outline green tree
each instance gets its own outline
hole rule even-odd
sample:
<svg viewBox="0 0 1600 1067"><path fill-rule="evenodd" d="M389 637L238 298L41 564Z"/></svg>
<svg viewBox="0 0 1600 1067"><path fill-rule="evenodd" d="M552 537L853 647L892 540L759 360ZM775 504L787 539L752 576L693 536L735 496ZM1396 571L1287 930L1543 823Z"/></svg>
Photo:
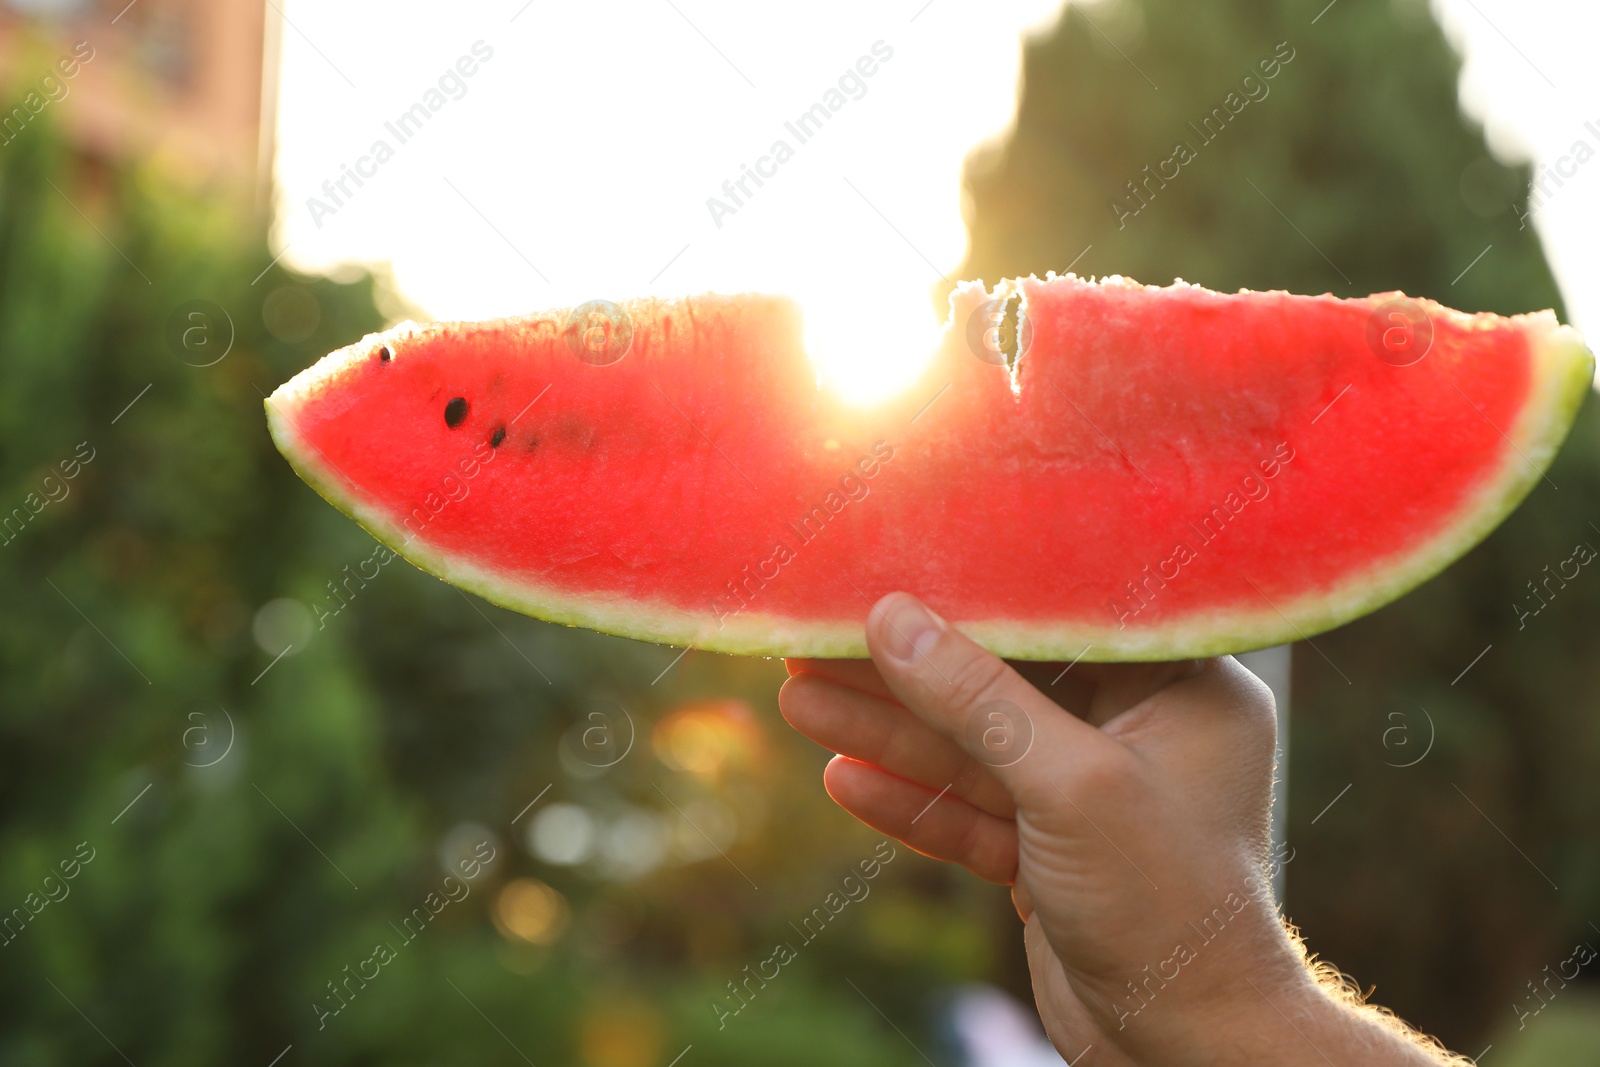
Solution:
<svg viewBox="0 0 1600 1067"><path fill-rule="evenodd" d="M1016 129L970 158L967 176L971 254L960 275L988 278L1066 269L1164 283L1177 276L1225 292L1239 287L1357 295L1399 289L1466 309L1514 313L1561 305L1536 237L1517 217L1529 174L1489 158L1480 132L1458 110L1457 61L1421 0L1374 3L1116 0L1067 12L1058 27L1027 45ZM1564 960L1600 904L1597 879L1595 639L1583 620L1600 611L1600 581L1585 574L1522 631L1512 606L1581 540L1600 546L1590 502L1600 487L1600 432L1591 404L1550 477L1507 525L1447 573L1391 607L1296 650L1293 713L1287 913L1307 927L1311 947L1375 986L1379 1000L1468 1051L1491 1029L1517 1021L1511 1007L1544 965ZM1312 825L1322 808L1352 782L1350 794Z"/></svg>
<svg viewBox="0 0 1600 1067"><path fill-rule="evenodd" d="M823 755L782 727L774 703L781 665L663 649L538 622L479 604L400 561L375 563L375 542L295 478L266 435L262 396L322 354L383 326L401 310L376 277L305 278L273 265L263 223L151 171L81 158L40 118L0 154L0 833L0 1045L5 1065L265 1063L292 1044L292 1064L519 1062L507 1042L536 1063L663 1064L692 1042L695 1064L913 1064L917 1055L838 974L912 1027L932 986L989 974L986 895L903 851L874 884L871 906L853 906L725 1028L711 1007L853 868L879 840L831 806L816 785ZM669 863L644 873L542 863L525 848L530 801L580 805L625 853L640 830L671 835ZM691 773L653 741L662 714L711 698L749 727L749 740L718 774ZM516 878L537 878L562 894L566 931L549 946L500 930L499 893ZM400 925L442 890L446 862L474 841L489 841L497 861L418 933ZM681 810L737 822L737 839L715 851L696 845ZM395 954L370 977L378 942ZM580 747L598 722L600 752Z"/></svg>

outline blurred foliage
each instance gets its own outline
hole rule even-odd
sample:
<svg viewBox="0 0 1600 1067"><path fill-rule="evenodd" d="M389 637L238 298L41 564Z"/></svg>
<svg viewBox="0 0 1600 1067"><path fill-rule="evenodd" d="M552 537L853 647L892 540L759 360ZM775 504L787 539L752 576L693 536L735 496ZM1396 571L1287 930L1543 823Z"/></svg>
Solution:
<svg viewBox="0 0 1600 1067"><path fill-rule="evenodd" d="M991 975L998 888L974 885L904 850L807 944L793 932L880 840L835 809L818 786L824 755L783 726L774 702L782 665L664 649L540 623L469 599L398 560L375 570L375 542L295 478L266 435L262 396L322 354L383 326L396 300L375 277L302 278L274 265L261 224L140 168L106 167L69 150L41 117L0 154L0 524L0 742L0 1046L0 1064L265 1064L291 1043L293 1064L550 1063L637 1067L665 1064L692 1042L694 1064L911 1064L922 1060L877 1010L932 1047L924 1016L932 990ZM782 940L799 955L721 1029L711 1008ZM473 851L496 858L470 882L444 880ZM535 826L564 861L541 860L530 846Z"/></svg>
<svg viewBox="0 0 1600 1067"><path fill-rule="evenodd" d="M261 396L316 357L388 323L398 302L374 276L299 277L273 264L262 225L141 169L102 166L64 148L43 117L0 154L0 519L23 512L0 536L0 917L16 916L0 941L0 1064L263 1064L290 1044L292 1064L536 1062L648 1067L695 1046L690 1064L921 1063L878 1009L930 1051L936 1041L921 1017L934 991L979 978L1028 989L1006 895L904 851L724 1029L710 1007L854 869L879 840L833 808L817 785L823 755L782 727L773 702L782 666L662 649L542 624L474 601L396 560L370 578L374 542L295 479L265 435ZM1065 269L1207 284L1351 293L1394 288L1504 312L1558 304L1541 252L1509 207L1527 174L1499 166L1455 108L1455 60L1420 4L1312 4L1109 0L1028 44L1018 127L970 165L971 277ZM1582 621L1600 593L1581 578L1521 633L1510 604L1587 530L1600 430L1587 414L1551 479L1507 527L1440 579L1385 612L1316 641L1352 685L1309 648L1297 653L1289 909L1323 950L1408 1016L1468 1047L1597 912L1593 680ZM1123 227L1109 205L1284 40L1296 58ZM481 841L497 858L409 942L399 926ZM1420 704L1438 729L1434 749L1416 767L1388 730ZM396 954L364 985L349 977L382 941ZM1488 823L1485 814L1561 887L1559 894ZM1310 818L1349 781L1352 792L1313 826ZM1456 686L1449 681L1490 642L1494 646Z"/></svg>
<svg viewBox="0 0 1600 1067"><path fill-rule="evenodd" d="M1524 1027L1510 1026L1503 1038L1495 1042L1495 1056L1503 1067L1539 1067L1600 1062L1600 997L1589 993L1564 995L1552 1002Z"/></svg>
<svg viewBox="0 0 1600 1067"><path fill-rule="evenodd" d="M970 158L967 183L971 253L959 276L987 278L1067 269L1163 284L1177 276L1224 292L1240 287L1354 295L1398 289L1460 308L1511 313L1561 306L1535 234L1518 223L1529 173L1489 158L1480 132L1457 108L1457 60L1421 0L1356 4L1298 0L1112 0L1070 12L1054 31L1028 43L1017 128ZM1593 618L1600 614L1600 581L1584 571L1523 627L1513 604L1538 607L1529 590L1582 542L1600 546L1600 421L1591 402L1549 477L1500 531L1440 577L1386 610L1296 648L1291 741L1287 914L1304 925L1310 946L1349 971L1403 1016L1470 1053L1515 1019L1526 983L1600 921L1600 720L1594 713L1600 658ZM1144 182L1174 151L1181 140L1196 150L1171 181ZM1206 144L1195 128L1218 106L1229 118ZM1294 56L1268 80L1259 75L1283 44ZM1348 783L1351 791L1316 819Z"/></svg>

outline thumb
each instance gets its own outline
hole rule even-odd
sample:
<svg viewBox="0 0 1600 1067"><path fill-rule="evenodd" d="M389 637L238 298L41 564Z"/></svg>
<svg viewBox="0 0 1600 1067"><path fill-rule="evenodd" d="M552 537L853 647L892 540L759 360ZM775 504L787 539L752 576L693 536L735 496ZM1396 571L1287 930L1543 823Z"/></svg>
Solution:
<svg viewBox="0 0 1600 1067"><path fill-rule="evenodd" d="M1003 661L972 641L907 593L891 593L875 605L867 621L868 644L873 660L889 689L907 709L990 769L1018 802L1054 806L1060 802L1053 782L1085 761L1104 757L1114 742L1043 695Z"/></svg>

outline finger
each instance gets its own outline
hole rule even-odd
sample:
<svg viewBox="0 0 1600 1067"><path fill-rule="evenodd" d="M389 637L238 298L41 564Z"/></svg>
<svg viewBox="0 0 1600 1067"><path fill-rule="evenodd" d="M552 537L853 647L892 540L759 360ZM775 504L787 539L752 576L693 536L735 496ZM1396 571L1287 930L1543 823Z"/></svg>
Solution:
<svg viewBox="0 0 1600 1067"><path fill-rule="evenodd" d="M1274 701L1268 687L1231 657L1204 662L1202 671L1152 696L1110 722L1104 730L1142 759L1167 785L1177 803L1192 803L1192 817L1209 822L1216 831L1237 835L1240 827L1224 825L1229 813L1257 812L1253 831L1261 843L1267 840L1270 791L1277 745Z"/></svg>
<svg viewBox="0 0 1600 1067"><path fill-rule="evenodd" d="M1143 663L1087 663L1051 664L1021 661L1010 664L1023 678L1060 706L1095 726L1102 726L1117 715L1178 680L1198 672L1200 661L1186 661Z"/></svg>
<svg viewBox="0 0 1600 1067"><path fill-rule="evenodd" d="M1031 895L1023 879L1019 878L1011 886L1011 898L1020 920L1026 923L1033 913L1034 909Z"/></svg>
<svg viewBox="0 0 1600 1067"><path fill-rule="evenodd" d="M1230 656L1216 659L1166 665L1174 669L1164 686L1129 705L1106 724L1106 732L1124 742L1154 755L1163 750L1193 751L1197 744L1205 750L1271 747L1275 741L1276 726L1275 703L1269 687ZM1124 690L1126 697L1139 696L1139 689L1130 686Z"/></svg>
<svg viewBox="0 0 1600 1067"><path fill-rule="evenodd" d="M1017 866L1017 824L985 813L958 798L933 792L867 764L841 756L830 761L824 773L824 785L835 802L866 825L901 841L922 855L958 863L988 881L1008 885L1015 877Z"/></svg>
<svg viewBox="0 0 1600 1067"><path fill-rule="evenodd" d="M833 752L880 767L890 773L936 791L946 790L990 814L1009 819L1016 813L1011 797L986 767L904 708L807 672L787 680L779 692L779 710L796 730Z"/></svg>
<svg viewBox="0 0 1600 1067"><path fill-rule="evenodd" d="M1087 723L1066 712L1025 681L1011 667L957 631L907 593L893 593L879 601L867 618L868 644L880 673L901 704L988 767L1020 805L1058 806L1054 780L1091 760L1126 757L1117 744Z"/></svg>
<svg viewBox="0 0 1600 1067"><path fill-rule="evenodd" d="M1097 726L1163 686L1180 672L1192 669L1190 664L1155 663L1149 664L1050 663L1038 661L1015 661L1010 665L1028 682L1061 707ZM890 701L896 700L876 666L869 660L791 659L784 661L789 674L812 673Z"/></svg>
<svg viewBox="0 0 1600 1067"><path fill-rule="evenodd" d="M1036 661L1015 661L1010 664L1022 678L1054 702L1079 718L1087 718L1096 689L1091 672L1096 665L1084 663L1051 663Z"/></svg>
<svg viewBox="0 0 1600 1067"><path fill-rule="evenodd" d="M1085 677L1093 680L1095 691L1084 717L1093 725L1104 726L1123 713L1183 680L1202 674L1208 661L1198 660L1178 661L1131 664L1097 664Z"/></svg>
<svg viewBox="0 0 1600 1067"><path fill-rule="evenodd" d="M1049 942L1038 918L1025 921L1024 940L1036 1006L1047 1035L1063 1061L1074 1064L1081 1061L1091 1047L1100 1046L1099 1055L1093 1062L1108 1067L1131 1067L1133 1062L1113 1044L1095 1038L1104 1031L1096 1022L1067 975L1059 957Z"/></svg>
<svg viewBox="0 0 1600 1067"><path fill-rule="evenodd" d="M894 700L893 696L876 667L870 660L786 659L785 664L789 674L795 676L804 673L814 674L886 700Z"/></svg>

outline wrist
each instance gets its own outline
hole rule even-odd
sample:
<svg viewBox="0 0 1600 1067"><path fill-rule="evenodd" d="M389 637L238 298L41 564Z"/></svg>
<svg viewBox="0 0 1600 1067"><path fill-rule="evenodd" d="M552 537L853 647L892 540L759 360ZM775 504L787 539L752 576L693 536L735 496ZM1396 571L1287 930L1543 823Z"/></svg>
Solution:
<svg viewBox="0 0 1600 1067"><path fill-rule="evenodd" d="M1427 1041L1395 1017L1355 1001L1351 996L1318 980L1296 946L1291 951L1226 978L1220 975L1203 1002L1191 1002L1185 1009L1165 1014L1121 1046L1131 1060L1145 1067L1311 1067L1357 1062L1374 1067L1445 1067L1465 1062ZM1113 1038L1128 1033L1129 1028L1113 1032Z"/></svg>
<svg viewBox="0 0 1600 1067"><path fill-rule="evenodd" d="M1114 1006L1105 1031L1133 1061L1148 1067L1209 1067L1218 1063L1236 1067L1299 1067L1300 1063L1323 1065L1319 1052L1299 1035L1309 1029L1323 1030L1340 1008L1336 1000L1310 975L1299 952L1285 940L1241 959L1198 971L1185 989L1168 988L1146 1001L1125 998Z"/></svg>
<svg viewBox="0 0 1600 1067"><path fill-rule="evenodd" d="M1186 1035L1182 1045L1171 1045L1167 1057L1150 1060L1150 1067L1194 1067L1224 1063L1238 1067L1325 1067L1325 1054L1316 1035L1329 1029L1341 1009L1330 993L1315 980L1297 954L1292 958L1278 959L1273 966L1240 975L1230 984L1213 1015L1197 1017L1195 1031Z"/></svg>

